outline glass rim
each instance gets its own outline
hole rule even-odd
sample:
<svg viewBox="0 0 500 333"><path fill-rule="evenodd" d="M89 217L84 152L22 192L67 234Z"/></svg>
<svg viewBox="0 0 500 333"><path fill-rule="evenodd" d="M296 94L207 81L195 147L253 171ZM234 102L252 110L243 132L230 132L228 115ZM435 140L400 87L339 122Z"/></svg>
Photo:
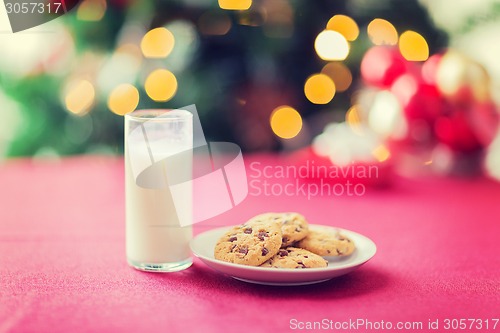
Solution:
<svg viewBox="0 0 500 333"><path fill-rule="evenodd" d="M192 119L194 115L190 112L182 109L139 109L125 115L125 118L135 121L150 121L154 120L169 121L187 121Z"/></svg>

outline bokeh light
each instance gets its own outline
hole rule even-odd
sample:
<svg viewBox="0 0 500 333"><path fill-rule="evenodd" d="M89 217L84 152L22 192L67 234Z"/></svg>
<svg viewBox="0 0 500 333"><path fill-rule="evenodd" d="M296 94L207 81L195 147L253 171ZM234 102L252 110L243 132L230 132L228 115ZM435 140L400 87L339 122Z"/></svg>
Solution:
<svg viewBox="0 0 500 333"><path fill-rule="evenodd" d="M402 113L401 106L396 96L394 96L390 91L379 91L376 95L368 115L368 123L370 128L376 133L385 138L392 137L390 138L398 139L407 135L407 123Z"/></svg>
<svg viewBox="0 0 500 333"><path fill-rule="evenodd" d="M139 102L139 93L136 87L130 84L121 84L114 89L111 93L108 99L108 108L114 113L120 115L124 115L129 113L135 110Z"/></svg>
<svg viewBox="0 0 500 333"><path fill-rule="evenodd" d="M346 59L349 53L349 45L346 39L343 35L338 32L330 30L325 30L319 33L315 41L315 49L319 57L324 60L330 60L328 61L336 60L340 61Z"/></svg>
<svg viewBox="0 0 500 333"><path fill-rule="evenodd" d="M49 27L50 33L45 33L33 31L29 33L15 33L17 34L0 33L0 43L1 47L0 58L0 69L1 75L12 75L11 78L16 80L25 76L37 76L43 71L55 76L62 76L67 74L69 68L73 67L76 56L75 38L74 33L59 20L52 20ZM1 12L0 15L0 30L3 16L8 23L6 13Z"/></svg>
<svg viewBox="0 0 500 333"><path fill-rule="evenodd" d="M218 3L221 9L230 10L246 10L250 8L252 4L252 0L218 0Z"/></svg>
<svg viewBox="0 0 500 333"><path fill-rule="evenodd" d="M423 80L428 84L432 85L436 85L437 83L437 74L440 63L443 56L440 54L436 54L432 56L422 65L422 67L421 71Z"/></svg>
<svg viewBox="0 0 500 333"><path fill-rule="evenodd" d="M219 11L208 11L203 13L198 20L198 27L201 34L208 35L212 35L219 36L227 34L231 28L232 25L231 20L228 15L223 12Z"/></svg>
<svg viewBox="0 0 500 333"><path fill-rule="evenodd" d="M319 156L328 157L330 154L330 144L328 135L324 133L321 134L315 137L312 143L312 148L315 153Z"/></svg>
<svg viewBox="0 0 500 333"><path fill-rule="evenodd" d="M106 0L86 0L81 2L78 8L77 13L77 19L84 21L100 21L104 17L107 7Z"/></svg>
<svg viewBox="0 0 500 333"><path fill-rule="evenodd" d="M157 69L150 74L147 78L145 82L145 89L149 97L155 101L162 101L162 102L170 100L174 96L177 91L178 84L175 75L171 72L167 70L163 69Z"/></svg>
<svg viewBox="0 0 500 333"><path fill-rule="evenodd" d="M150 58L163 58L168 56L172 51L174 47L175 41L174 35L167 29L163 27L153 29L146 33L141 42L141 49L145 57Z"/></svg>
<svg viewBox="0 0 500 333"><path fill-rule="evenodd" d="M499 181L500 181L500 135L498 135L491 144L488 148L487 151L484 164L485 170L489 176Z"/></svg>
<svg viewBox="0 0 500 333"><path fill-rule="evenodd" d="M442 93L453 98L458 99L461 92L470 91L475 99L482 102L486 102L490 100L490 92L491 86L490 77L485 68L476 62L456 51L450 50L443 55L435 72L437 85ZM462 94L462 98L466 95Z"/></svg>
<svg viewBox="0 0 500 333"><path fill-rule="evenodd" d="M289 106L281 106L273 110L270 119L270 124L274 134L281 138L285 139L289 139L293 138L298 135L302 128L302 118L298 111L293 108Z"/></svg>
<svg viewBox="0 0 500 333"><path fill-rule="evenodd" d="M351 17L344 15L335 15L328 21L326 29L336 31L343 35L347 41L352 41L356 40L359 35L359 29L357 24Z"/></svg>
<svg viewBox="0 0 500 333"><path fill-rule="evenodd" d="M367 29L368 36L372 42L376 45L396 45L398 42L398 35L397 31L393 25L389 21L382 19L378 18L371 21L368 26Z"/></svg>
<svg viewBox="0 0 500 333"><path fill-rule="evenodd" d="M464 83L466 78L467 64L464 60L463 56L456 52L449 52L444 55L441 61L437 70L436 77L436 82L441 92L446 95L450 96L456 94Z"/></svg>
<svg viewBox="0 0 500 333"><path fill-rule="evenodd" d="M428 59L429 55L429 48L427 43L424 37L418 33L413 31L405 31L401 36L399 42L399 48L401 53L406 60L411 61L424 61Z"/></svg>
<svg viewBox="0 0 500 333"><path fill-rule="evenodd" d="M407 63L396 48L391 48L383 46L375 46L368 50L363 57L360 68L361 76L366 83L377 86L386 88L391 86L394 81L401 75L407 72Z"/></svg>
<svg viewBox="0 0 500 333"><path fill-rule="evenodd" d="M395 94L399 99L402 105L405 106L409 104L411 100L417 93L418 89L418 85L417 78L410 74L404 74L398 78L393 84L391 88L391 92Z"/></svg>
<svg viewBox="0 0 500 333"><path fill-rule="evenodd" d="M385 145L379 145L379 146L375 148L372 152L373 156L375 157L377 161L382 162L386 161L391 156L390 152Z"/></svg>
<svg viewBox="0 0 500 333"><path fill-rule="evenodd" d="M100 66L96 81L97 85L97 90L102 94L107 95L118 85L122 83L131 83L135 82L143 60L140 49L135 44L123 44L117 48L115 52L103 62Z"/></svg>
<svg viewBox="0 0 500 333"><path fill-rule="evenodd" d="M169 23L165 26L175 37L175 47L169 55L164 61L165 67L171 68L175 73L179 73L183 71L191 64L199 46L199 38L196 26L190 21L182 19L183 20L175 20Z"/></svg>
<svg viewBox="0 0 500 333"><path fill-rule="evenodd" d="M331 123L326 126L324 132L315 138L312 145L313 149L318 155L328 157L334 165L341 166L346 166L354 162L365 162L370 163L377 159L373 153L382 143L379 137L373 132L366 128L360 133L356 132L345 122L339 123ZM378 157L383 159L383 156Z"/></svg>
<svg viewBox="0 0 500 333"><path fill-rule="evenodd" d="M358 105L352 105L347 112L345 117L346 122L353 131L359 134L363 133L362 132L362 124L360 112L360 106Z"/></svg>
<svg viewBox="0 0 500 333"><path fill-rule="evenodd" d="M309 101L315 104L326 104L330 102L333 98L335 94L336 90L335 83L331 78L324 74L314 74L307 79L304 86L304 91L305 95Z"/></svg>
<svg viewBox="0 0 500 333"><path fill-rule="evenodd" d="M333 62L327 64L322 68L321 73L325 74L331 78L335 84L336 91L343 92L347 90L350 86L352 82L352 75L348 67L343 64L339 62Z"/></svg>
<svg viewBox="0 0 500 333"><path fill-rule="evenodd" d="M95 101L95 89L92 83L87 80L81 80L77 82L70 85L66 94L65 99L65 105L68 111L75 114L82 115L87 113L93 105Z"/></svg>

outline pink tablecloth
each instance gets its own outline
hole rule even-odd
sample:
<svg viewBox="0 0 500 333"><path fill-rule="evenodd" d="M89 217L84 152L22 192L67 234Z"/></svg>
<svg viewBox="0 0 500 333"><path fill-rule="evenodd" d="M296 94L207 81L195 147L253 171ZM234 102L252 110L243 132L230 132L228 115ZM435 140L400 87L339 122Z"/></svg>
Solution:
<svg viewBox="0 0 500 333"><path fill-rule="evenodd" d="M196 232L207 230L210 226L237 224L254 214L264 211L298 210L315 223L340 226L365 234L376 242L379 251L372 260L353 273L321 284L299 287L272 287L247 284L219 274L196 259L192 268L182 272L169 274L143 273L127 267L124 256L124 192L122 159L78 157L56 162L9 161L0 167L0 332L222 332L283 332L308 326L308 322L321 321L346 322L360 320L370 321L375 326L381 323L423 322L423 331L427 331L428 323L438 321L440 331L445 331L446 319L481 319L484 332L487 320L491 332L494 318L500 317L500 263L500 185L486 179L464 180L451 179L397 180L391 188L382 190L369 189L363 197L319 197L309 200L302 196L287 197L250 196L237 208L196 227ZM279 161L271 157L261 157L261 166ZM362 327L358 331L371 331Z"/></svg>

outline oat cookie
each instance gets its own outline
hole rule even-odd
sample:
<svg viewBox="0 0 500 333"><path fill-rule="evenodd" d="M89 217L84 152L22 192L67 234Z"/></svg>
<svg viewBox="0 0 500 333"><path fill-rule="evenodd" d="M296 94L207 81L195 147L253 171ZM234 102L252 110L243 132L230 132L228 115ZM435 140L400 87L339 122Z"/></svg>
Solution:
<svg viewBox="0 0 500 333"><path fill-rule="evenodd" d="M352 254L355 249L355 244L348 238L339 232L327 231L321 231L311 230L307 236L296 245L296 246L307 250L321 256L346 256Z"/></svg>
<svg viewBox="0 0 500 333"><path fill-rule="evenodd" d="M233 228L222 236L217 243L215 247L214 255L216 259L228 262L253 266L258 266L273 256L277 253L281 245L282 236L280 223L276 222L264 222L251 219L244 224Z"/></svg>
<svg viewBox="0 0 500 333"><path fill-rule="evenodd" d="M261 267L286 268L294 268L298 269L307 268L314 268L325 267L329 264L324 258L309 251L300 248L290 247L280 249L278 253L261 265Z"/></svg>
<svg viewBox="0 0 500 333"><path fill-rule="evenodd" d="M286 247L291 245L296 242L301 240L306 237L309 232L309 225L305 217L300 214L293 212L289 212L285 213L267 213L258 215L250 220L256 221L260 221L267 222L276 221L282 224L281 228L282 234L282 247Z"/></svg>

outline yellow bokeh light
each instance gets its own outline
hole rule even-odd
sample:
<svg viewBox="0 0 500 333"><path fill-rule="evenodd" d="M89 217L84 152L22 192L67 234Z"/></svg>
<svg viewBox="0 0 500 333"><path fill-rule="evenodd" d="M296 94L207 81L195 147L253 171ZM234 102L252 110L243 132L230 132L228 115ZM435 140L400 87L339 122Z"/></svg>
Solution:
<svg viewBox="0 0 500 333"><path fill-rule="evenodd" d="M221 9L230 10L246 10L250 8L252 4L252 0L218 0L218 3Z"/></svg>
<svg viewBox="0 0 500 333"><path fill-rule="evenodd" d="M107 7L106 0L84 0L79 6L77 12L77 19L84 21L100 21L104 17Z"/></svg>
<svg viewBox="0 0 500 333"><path fill-rule="evenodd" d="M336 90L335 83L331 78L324 74L316 74L309 77L306 81L304 88L304 93L308 100L315 104L326 104L330 102L333 98L335 94Z"/></svg>
<svg viewBox="0 0 500 333"><path fill-rule="evenodd" d="M163 58L168 56L172 51L174 47L175 43L175 39L173 34L167 29L163 27L153 29L146 33L141 42L141 50L145 57L150 58Z"/></svg>
<svg viewBox="0 0 500 333"><path fill-rule="evenodd" d="M108 99L108 108L114 113L120 115L124 115L129 113L135 110L139 102L139 93L137 89L133 85L129 84L121 84L114 89L111 93Z"/></svg>
<svg viewBox="0 0 500 333"><path fill-rule="evenodd" d="M350 108L349 109L346 114L346 121L348 124L349 125L358 125L361 123L361 119L359 113L358 106L355 105Z"/></svg>
<svg viewBox="0 0 500 333"><path fill-rule="evenodd" d="M302 128L302 118L298 111L293 108L289 106L281 106L272 111L270 122L271 127L274 133L279 137L285 139L289 139L293 138L298 135Z"/></svg>
<svg viewBox="0 0 500 333"><path fill-rule="evenodd" d="M357 134L363 134L362 126L362 122L360 114L359 106L357 105L353 105L347 112L345 118L346 122L353 132Z"/></svg>
<svg viewBox="0 0 500 333"><path fill-rule="evenodd" d="M384 145L381 145L377 147L372 151L372 155L376 158L377 161L382 162L386 161L391 155L389 151Z"/></svg>
<svg viewBox="0 0 500 333"><path fill-rule="evenodd" d="M401 53L406 60L411 61L424 61L428 59L429 55L429 48L427 43L424 37L418 33L413 31L405 31L401 36L399 42L399 48Z"/></svg>
<svg viewBox="0 0 500 333"><path fill-rule="evenodd" d="M319 33L315 41L315 49L318 55L321 59L330 61L335 60L342 60L346 59L349 53L349 45L346 39L343 35L338 32L330 30L325 30Z"/></svg>
<svg viewBox="0 0 500 333"><path fill-rule="evenodd" d="M335 15L328 21L326 29L336 31L343 35L347 41L352 41L356 40L359 35L359 29L357 24L351 17L343 15Z"/></svg>
<svg viewBox="0 0 500 333"><path fill-rule="evenodd" d="M398 34L396 29L391 23L386 20L377 18L377 19L372 20L369 24L367 28L368 35L371 41L376 45L396 45L398 42Z"/></svg>
<svg viewBox="0 0 500 333"><path fill-rule="evenodd" d="M147 78L145 82L145 89L149 97L155 101L162 101L162 102L170 100L174 96L177 91L178 85L177 80L174 74L168 70L162 69L157 69L150 74Z"/></svg>
<svg viewBox="0 0 500 333"><path fill-rule="evenodd" d="M75 114L82 115L87 113L90 109L94 103L95 99L95 90L93 84L86 80L82 80L70 86L66 94L65 99L65 105L67 110Z"/></svg>
<svg viewBox="0 0 500 333"><path fill-rule="evenodd" d="M352 82L352 75L349 69L344 64L337 62L327 63L322 69L321 72L325 74L331 78L335 84L336 90L340 92L346 91L350 86Z"/></svg>

